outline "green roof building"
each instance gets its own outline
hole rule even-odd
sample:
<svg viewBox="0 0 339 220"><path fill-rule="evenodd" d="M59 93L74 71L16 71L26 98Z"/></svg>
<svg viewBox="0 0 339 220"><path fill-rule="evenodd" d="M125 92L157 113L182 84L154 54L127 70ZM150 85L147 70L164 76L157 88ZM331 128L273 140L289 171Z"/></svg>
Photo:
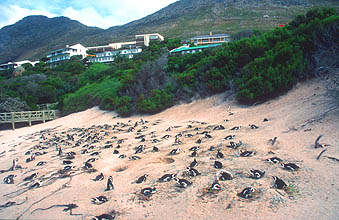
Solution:
<svg viewBox="0 0 339 220"><path fill-rule="evenodd" d="M222 45L222 43L218 43L220 44L213 44L203 45L199 46L189 47L189 45L185 45L178 48L176 48L170 51L170 54L192 54L198 52L202 52L202 50L209 48L217 47Z"/></svg>

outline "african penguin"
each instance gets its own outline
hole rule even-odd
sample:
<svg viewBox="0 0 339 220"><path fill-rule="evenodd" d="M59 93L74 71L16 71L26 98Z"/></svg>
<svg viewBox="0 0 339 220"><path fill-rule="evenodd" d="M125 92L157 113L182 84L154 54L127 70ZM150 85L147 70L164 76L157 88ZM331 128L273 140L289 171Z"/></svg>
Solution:
<svg viewBox="0 0 339 220"><path fill-rule="evenodd" d="M115 216L114 216L107 214L103 214L99 216L96 216L90 220L111 220L115 219Z"/></svg>
<svg viewBox="0 0 339 220"><path fill-rule="evenodd" d="M138 184L139 184L146 181L146 179L148 176L149 175L145 174L144 175L138 178L136 182Z"/></svg>
<svg viewBox="0 0 339 220"><path fill-rule="evenodd" d="M267 162L270 162L276 164L282 162L282 159L281 159L277 157L274 157L266 159Z"/></svg>
<svg viewBox="0 0 339 220"><path fill-rule="evenodd" d="M211 190L217 190L217 191L221 190L221 186L217 181L213 183L210 189Z"/></svg>
<svg viewBox="0 0 339 220"><path fill-rule="evenodd" d="M233 178L232 174L229 172L226 171L222 171L218 174L220 175L219 180L224 181L228 180L232 180Z"/></svg>
<svg viewBox="0 0 339 220"><path fill-rule="evenodd" d="M197 166L198 164L197 160L195 159L194 159L189 166L190 167L192 168Z"/></svg>
<svg viewBox="0 0 339 220"><path fill-rule="evenodd" d="M254 188L252 187L247 187L244 189L239 193L238 194L239 197L246 198L246 199L251 197L251 196L250 194L254 192Z"/></svg>
<svg viewBox="0 0 339 220"><path fill-rule="evenodd" d="M240 126L236 126L230 129L231 130L233 131L234 130L239 130L240 128Z"/></svg>
<svg viewBox="0 0 339 220"><path fill-rule="evenodd" d="M104 177L103 173L101 173L95 177L96 178L92 180L94 181L100 181L104 180Z"/></svg>
<svg viewBox="0 0 339 220"><path fill-rule="evenodd" d="M142 189L141 192L144 196L150 196L152 194L156 193L156 188L147 187L147 188Z"/></svg>
<svg viewBox="0 0 339 220"><path fill-rule="evenodd" d="M235 138L235 135L229 135L224 138L226 140L230 140Z"/></svg>
<svg viewBox="0 0 339 220"><path fill-rule="evenodd" d="M174 178L174 180L178 183L178 187L183 188L185 188L191 185L192 185L192 183L185 179Z"/></svg>
<svg viewBox="0 0 339 220"><path fill-rule="evenodd" d="M113 180L112 176L109 176L108 180L107 181L107 186L105 191L113 190L114 188L113 184Z"/></svg>
<svg viewBox="0 0 339 220"><path fill-rule="evenodd" d="M98 205L100 205L108 201L107 197L103 196L97 196L99 197L92 198L92 203Z"/></svg>
<svg viewBox="0 0 339 220"><path fill-rule="evenodd" d="M28 181L32 180L32 179L37 177L37 173L35 173L31 174L31 175L24 178L23 181Z"/></svg>
<svg viewBox="0 0 339 220"><path fill-rule="evenodd" d="M274 182L274 187L278 189L285 189L287 186L287 184L281 179L276 176L273 176Z"/></svg>
<svg viewBox="0 0 339 220"><path fill-rule="evenodd" d="M219 161L215 161L214 164L214 168L219 169L221 169L223 166L221 162Z"/></svg>
<svg viewBox="0 0 339 220"><path fill-rule="evenodd" d="M195 146L193 147L192 147L188 150L192 151L196 151L201 147L199 146Z"/></svg>
<svg viewBox="0 0 339 220"><path fill-rule="evenodd" d="M12 174L10 175L9 175L3 179L3 182L6 184L14 184L14 177L16 177Z"/></svg>
<svg viewBox="0 0 339 220"><path fill-rule="evenodd" d="M293 163L285 163L287 164L281 163L281 166L286 170L291 171L295 171L299 169L300 167L297 165Z"/></svg>
<svg viewBox="0 0 339 220"><path fill-rule="evenodd" d="M186 168L189 175L190 176L194 177L200 175L201 175L201 173L195 169L191 167L188 167Z"/></svg>
<svg viewBox="0 0 339 220"><path fill-rule="evenodd" d="M263 177L265 173L265 171L250 169L250 177L254 179L259 179Z"/></svg>
<svg viewBox="0 0 339 220"><path fill-rule="evenodd" d="M164 174L160 179L159 177L159 182L168 182L172 180L172 179L176 177L177 174Z"/></svg>
<svg viewBox="0 0 339 220"><path fill-rule="evenodd" d="M128 160L138 160L142 158L138 156L132 156L128 158L130 159Z"/></svg>
<svg viewBox="0 0 339 220"><path fill-rule="evenodd" d="M174 149L170 152L170 155L175 155L181 150L178 148Z"/></svg>
<svg viewBox="0 0 339 220"><path fill-rule="evenodd" d="M250 157L254 155L255 155L256 152L252 151L239 151L241 152L240 155L242 157Z"/></svg>
<svg viewBox="0 0 339 220"><path fill-rule="evenodd" d="M219 160L220 159L224 158L224 156L220 151L219 149L216 156Z"/></svg>

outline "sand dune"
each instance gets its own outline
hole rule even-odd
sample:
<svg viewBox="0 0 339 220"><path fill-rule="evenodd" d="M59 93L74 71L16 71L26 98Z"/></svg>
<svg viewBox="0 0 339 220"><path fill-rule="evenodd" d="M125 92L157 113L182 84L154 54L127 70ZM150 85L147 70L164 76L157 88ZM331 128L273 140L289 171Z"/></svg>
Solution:
<svg viewBox="0 0 339 220"><path fill-rule="evenodd" d="M339 182L338 178L339 162L332 158L339 158L339 112L336 110L324 115L331 107L331 103L321 82L314 80L299 85L287 94L263 104L249 107L241 106L225 95L217 95L209 98L175 106L161 113L150 116L135 116L128 118L117 117L113 112L105 112L94 108L42 124L10 131L0 131L0 160L1 180L13 174L14 184L1 183L0 192L0 219L87 219L107 213L118 219L213 219L339 219ZM223 170L230 172L233 176L232 180L218 181L221 186L221 191L209 189L217 179L216 175L220 170L212 167L216 160L223 164ZM174 174L193 183L186 188L180 188L174 180L162 183L157 180L164 174ZM265 162L270 157L279 157L286 163L294 163L301 167L295 172L284 170L280 165ZM188 176L186 169L195 158L199 162L196 168L201 174L195 177ZM323 133L320 143L328 145L320 160L315 160L323 148L314 149L314 140ZM286 190L275 189L272 175L281 178L288 186ZM249 178L249 169L259 169L266 172L262 179ZM256 190L246 199L237 196L243 189L250 186ZM109 200L101 205L93 204L90 199L103 195ZM155 187L157 192L149 196L143 196L140 190L147 187ZM113 176L114 190L105 191L108 176ZM237 150L227 147L231 141L243 143ZM241 150L255 152L252 157L240 157ZM70 170L64 171L63 161L72 161ZM190 147L199 146L196 157L192 157ZM16 157L20 167L8 171ZM148 175L145 182L137 184L136 180L144 174ZM92 158L93 168L86 169L83 164ZM100 172L105 176L103 181L92 181ZM181 149L177 155L170 155L170 151L177 148ZM68 152L75 152L74 159L66 159ZM76 204L71 213L66 209L68 204ZM144 151L136 154L136 147L144 145ZM29 187L41 180L41 186L32 189ZM38 175L31 180L23 180L34 173ZM235 135L233 140L224 140L227 135ZM25 162L33 154L37 155L33 161ZM225 158L216 158L218 149ZM130 160L131 156L139 156L140 160ZM254 124L260 128L252 129L249 124ZM57 156L60 146L62 150L62 156ZM152 152L153 147L157 147L160 152ZM269 140L278 137L273 145ZM42 161L47 162L41 166L36 165ZM230 130L238 125L240 129ZM212 145L216 150L209 150ZM206 133L212 136L207 139ZM127 157L119 158L123 154ZM116 149L119 153L113 154Z"/></svg>

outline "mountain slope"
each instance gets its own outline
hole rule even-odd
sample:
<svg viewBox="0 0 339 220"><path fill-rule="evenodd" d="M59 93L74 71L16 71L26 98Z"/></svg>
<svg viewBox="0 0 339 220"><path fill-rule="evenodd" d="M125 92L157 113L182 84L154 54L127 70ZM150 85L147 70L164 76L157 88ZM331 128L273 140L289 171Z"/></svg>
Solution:
<svg viewBox="0 0 339 220"><path fill-rule="evenodd" d="M185 38L200 34L205 34L211 31L217 33L235 33L242 30L251 29L267 30L289 21L297 14L302 13L315 6L329 6L339 9L339 3L335 0L325 0L320 2L315 0L181 0L170 5L148 16L121 26L115 26L105 30L93 27L88 27L78 22L64 17L52 18L50 19L43 16L31 16L27 17L13 25L5 27L0 30L0 63L12 60L37 59L45 55L48 50L63 46L80 42L86 46L102 44L114 41L129 40L134 39L134 34L151 33L158 32L169 38L177 37L181 38ZM267 14L270 18L263 18Z"/></svg>
<svg viewBox="0 0 339 220"><path fill-rule="evenodd" d="M65 44L73 44L79 42L84 37L88 35L99 34L104 31L102 29L94 27L88 27L78 22L65 17L48 18L44 16L29 16L12 25L0 29L0 59L2 62L8 60L16 60L35 57L40 57L47 51Z"/></svg>

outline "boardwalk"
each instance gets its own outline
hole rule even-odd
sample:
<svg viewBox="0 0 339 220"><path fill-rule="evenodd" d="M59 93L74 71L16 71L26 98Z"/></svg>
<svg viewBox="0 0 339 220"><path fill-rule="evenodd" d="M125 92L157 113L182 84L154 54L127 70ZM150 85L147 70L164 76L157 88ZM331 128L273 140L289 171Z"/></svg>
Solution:
<svg viewBox="0 0 339 220"><path fill-rule="evenodd" d="M0 124L7 123L11 123L14 131L15 127L15 123L18 122L27 122L30 127L33 121L42 121L44 124L47 120L51 120L55 119L56 115L56 110L43 110L41 111L34 111L16 112L4 113L0 113Z"/></svg>

